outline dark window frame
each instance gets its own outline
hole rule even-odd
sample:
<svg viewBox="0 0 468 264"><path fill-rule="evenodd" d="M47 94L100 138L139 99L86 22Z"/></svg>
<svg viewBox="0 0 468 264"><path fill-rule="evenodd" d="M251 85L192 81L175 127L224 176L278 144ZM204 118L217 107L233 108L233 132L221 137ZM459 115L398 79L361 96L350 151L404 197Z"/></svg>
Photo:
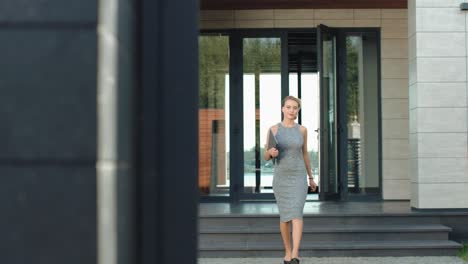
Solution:
<svg viewBox="0 0 468 264"><path fill-rule="evenodd" d="M339 102L337 106L339 127L341 135L338 140L338 170L340 182L339 187L339 201L383 201L382 151L382 124L381 93L381 28L369 27L360 27L358 28L334 28L337 32L337 67L339 67L337 100ZM365 33L372 32L377 33L378 89L378 129L379 191L376 195L363 194L349 194L346 180L347 168L347 145L346 141L347 127L340 124L347 124L346 110L346 89L342 89L347 86L346 66L346 39L348 35ZM243 187L243 132L242 67L242 38L249 37L281 37L282 49L281 69L282 79L282 98L289 94L288 44L287 38L289 32L309 32L317 35L317 28L296 28L260 29L254 28L252 29L218 29L200 30L200 35L226 35L230 37L230 46L236 47L230 52L230 87L237 87L242 91L233 93L234 89L230 89L230 108L230 146L238 146L238 148L230 148L230 170L231 182L229 196L200 196L200 202L228 202L274 200L273 194L267 193L256 194L251 192L247 194L240 191Z"/></svg>

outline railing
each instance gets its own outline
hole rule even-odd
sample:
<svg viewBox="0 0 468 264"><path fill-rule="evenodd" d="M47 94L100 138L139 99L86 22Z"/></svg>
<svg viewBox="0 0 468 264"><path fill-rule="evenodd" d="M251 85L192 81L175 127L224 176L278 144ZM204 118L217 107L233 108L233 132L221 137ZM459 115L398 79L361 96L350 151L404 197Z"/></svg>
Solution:
<svg viewBox="0 0 468 264"><path fill-rule="evenodd" d="M360 139L348 139L348 172L347 176L348 180L348 191L354 193L360 192L359 191L359 181L360 161L361 157L360 148Z"/></svg>

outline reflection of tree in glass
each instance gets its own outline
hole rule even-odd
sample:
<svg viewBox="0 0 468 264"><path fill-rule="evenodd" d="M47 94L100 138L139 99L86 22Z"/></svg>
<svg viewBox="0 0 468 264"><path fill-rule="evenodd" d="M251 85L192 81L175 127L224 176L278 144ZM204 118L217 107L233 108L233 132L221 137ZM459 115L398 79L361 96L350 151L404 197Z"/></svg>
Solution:
<svg viewBox="0 0 468 264"><path fill-rule="evenodd" d="M281 54L281 44L279 38L246 38L243 42L243 56L244 60L243 67L244 67L243 72L246 73L258 73L260 72L265 73L272 72L276 73L280 72Z"/></svg>
<svg viewBox="0 0 468 264"><path fill-rule="evenodd" d="M358 44L354 41L358 37L349 37L346 39L347 61L347 82L348 88L347 93L347 114L348 122L352 122L355 118L359 122L358 118L359 118L358 112L359 110L359 82L358 75L359 71L358 66L358 50L356 46Z"/></svg>
<svg viewBox="0 0 468 264"><path fill-rule="evenodd" d="M226 36L200 36L199 39L199 108L211 108L224 109L225 89L225 75L229 73L229 38Z"/></svg>
<svg viewBox="0 0 468 264"><path fill-rule="evenodd" d="M225 75L229 73L229 38L226 36L199 36L199 108L215 108L220 109L224 108ZM276 38L246 38L244 41L243 55L244 61L244 73L257 73L280 72L280 64L281 48L280 39Z"/></svg>

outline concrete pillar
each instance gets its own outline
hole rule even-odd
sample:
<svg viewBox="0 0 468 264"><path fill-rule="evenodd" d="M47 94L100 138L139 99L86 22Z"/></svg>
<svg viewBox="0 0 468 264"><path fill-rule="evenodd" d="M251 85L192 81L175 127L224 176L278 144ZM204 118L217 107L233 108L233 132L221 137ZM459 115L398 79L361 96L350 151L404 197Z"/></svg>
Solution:
<svg viewBox="0 0 468 264"><path fill-rule="evenodd" d="M459 10L460 1L448 0L410 0L408 4L409 30L409 76L410 134L410 171L412 188L411 195L411 207L421 209L468 208L468 163L467 78L467 12Z"/></svg>

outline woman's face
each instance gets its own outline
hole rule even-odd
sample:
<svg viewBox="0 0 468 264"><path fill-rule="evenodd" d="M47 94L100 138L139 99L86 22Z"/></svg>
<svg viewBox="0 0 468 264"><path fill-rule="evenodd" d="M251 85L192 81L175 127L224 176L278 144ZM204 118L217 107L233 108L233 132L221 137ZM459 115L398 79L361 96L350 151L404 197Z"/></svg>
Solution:
<svg viewBox="0 0 468 264"><path fill-rule="evenodd" d="M282 108L282 112L283 112L285 118L293 120L295 120L300 109L298 104L296 101L292 100L287 100Z"/></svg>

